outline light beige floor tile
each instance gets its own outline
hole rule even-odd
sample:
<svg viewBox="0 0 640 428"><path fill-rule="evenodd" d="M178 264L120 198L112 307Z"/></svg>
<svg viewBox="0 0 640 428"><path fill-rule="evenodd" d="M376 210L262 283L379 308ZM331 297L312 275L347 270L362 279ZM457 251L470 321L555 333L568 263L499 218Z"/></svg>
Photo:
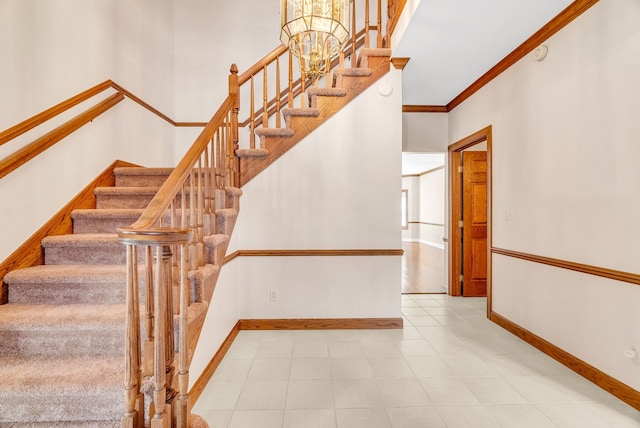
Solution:
<svg viewBox="0 0 640 428"><path fill-rule="evenodd" d="M563 385L553 380L551 377L537 376L507 376L503 379L522 395L529 403L573 403L577 402L576 395L567 390Z"/></svg>
<svg viewBox="0 0 640 428"><path fill-rule="evenodd" d="M352 340L354 341L328 341L328 350L330 358L354 358L365 357L365 353L362 344L358 341Z"/></svg>
<svg viewBox="0 0 640 428"><path fill-rule="evenodd" d="M291 359L272 359L268 358L266 359L254 359L252 365L248 374L247 379L252 380L288 380L290 376L291 366Z"/></svg>
<svg viewBox="0 0 640 428"><path fill-rule="evenodd" d="M524 405L505 405L487 406L488 410L493 414L503 428L556 428L549 418L540 412L534 405L528 404Z"/></svg>
<svg viewBox="0 0 640 428"><path fill-rule="evenodd" d="M361 379L374 378L368 360L364 358L330 358L331 377L334 379Z"/></svg>
<svg viewBox="0 0 640 428"><path fill-rule="evenodd" d="M384 409L336 409L337 425L338 428L392 428L390 421Z"/></svg>
<svg viewBox="0 0 640 428"><path fill-rule="evenodd" d="M480 406L440 406L436 408L446 424L447 428L501 428L495 417L488 411L486 407Z"/></svg>
<svg viewBox="0 0 640 428"><path fill-rule="evenodd" d="M259 346L255 355L255 358L263 359L266 358L291 358L293 349L293 341L284 341L270 340L268 341L262 341Z"/></svg>
<svg viewBox="0 0 640 428"><path fill-rule="evenodd" d="M483 404L527 404L528 402L513 388L502 379L498 377L466 377L461 379L474 396Z"/></svg>
<svg viewBox="0 0 640 428"><path fill-rule="evenodd" d="M304 409L302 410L285 410L283 428L336 428L336 422L335 411L332 409Z"/></svg>
<svg viewBox="0 0 640 428"><path fill-rule="evenodd" d="M619 400L613 401L609 400L604 402L591 402L583 403L583 406L588 409L601 419L612 425L612 427L619 428L636 428L640 427L640 412L625 403L618 401Z"/></svg>
<svg viewBox="0 0 640 428"><path fill-rule="evenodd" d="M237 402L236 409L245 410L261 410L284 409L285 400L287 393L288 381L259 381L247 380L244 385Z"/></svg>
<svg viewBox="0 0 640 428"><path fill-rule="evenodd" d="M323 340L308 340L297 340L294 342L293 353L293 358L328 358L329 356L327 342Z"/></svg>
<svg viewBox="0 0 640 428"><path fill-rule="evenodd" d="M248 410L244 411L235 411L233 414L230 422L228 428L281 428L283 421L283 410Z"/></svg>
<svg viewBox="0 0 640 428"><path fill-rule="evenodd" d="M428 315L426 311L422 308L418 306L416 307L403 307L402 310L402 314L406 316L426 316Z"/></svg>
<svg viewBox="0 0 640 428"><path fill-rule="evenodd" d="M322 341L326 342L328 335L328 330L294 330L294 341L311 341L318 342Z"/></svg>
<svg viewBox="0 0 640 428"><path fill-rule="evenodd" d="M205 419L209 426L209 428L227 428L232 415L232 410L201 410L194 406L192 413L200 416Z"/></svg>
<svg viewBox="0 0 640 428"><path fill-rule="evenodd" d="M479 405L480 403L477 399L466 386L461 378L451 377L432 377L419 379L421 385L434 405L439 406L464 405Z"/></svg>
<svg viewBox="0 0 640 428"><path fill-rule="evenodd" d="M261 343L260 341L250 341L238 342L234 341L225 355L225 359L253 359L256 355L258 349Z"/></svg>
<svg viewBox="0 0 640 428"><path fill-rule="evenodd" d="M265 330L264 332L262 341L293 341L295 338L296 330Z"/></svg>
<svg viewBox="0 0 640 428"><path fill-rule="evenodd" d="M387 407L421 407L431 405L431 401L416 378L405 378L403 379L376 379L376 383L384 404Z"/></svg>
<svg viewBox="0 0 640 428"><path fill-rule="evenodd" d="M233 410L236 404L238 398L243 387L244 382L240 381L230 381L222 380L220 381L210 381L202 393L197 402L198 408L212 410Z"/></svg>
<svg viewBox="0 0 640 428"><path fill-rule="evenodd" d="M453 371L450 366L446 363L444 359L439 356L413 356L411 357L406 357L406 361L410 367L415 377L420 378L432 377L453 376Z"/></svg>
<svg viewBox="0 0 640 428"><path fill-rule="evenodd" d="M212 379L217 380L244 381L247 377L252 365L253 360L249 359L223 359L213 375Z"/></svg>
<svg viewBox="0 0 640 428"><path fill-rule="evenodd" d="M437 355L435 350L426 340L422 339L414 339L410 340L403 340L396 343L401 352L405 356L430 356Z"/></svg>
<svg viewBox="0 0 640 428"><path fill-rule="evenodd" d="M388 408L387 411L389 417L393 428L447 428L447 426L434 407L404 407L400 408Z"/></svg>
<svg viewBox="0 0 640 428"><path fill-rule="evenodd" d="M286 400L286 409L307 409L330 408L334 408L333 389L331 380L290 380Z"/></svg>
<svg viewBox="0 0 640 428"><path fill-rule="evenodd" d="M293 359L291 367L290 379L295 380L329 379L331 378L331 372L328 358L302 358L300 359Z"/></svg>
<svg viewBox="0 0 640 428"><path fill-rule="evenodd" d="M592 412L586 407L581 404L540 404L535 406L556 425L561 428L614 428L610 424L606 422Z"/></svg>
<svg viewBox="0 0 640 428"><path fill-rule="evenodd" d="M382 401L375 383L373 379L334 379L333 383L334 401L336 409L345 408L377 408L382 407Z"/></svg>
<svg viewBox="0 0 640 428"><path fill-rule="evenodd" d="M385 358L402 357L402 354L398 348L393 341L389 340L372 340L370 341L364 341L362 344L365 355L369 358Z"/></svg>
<svg viewBox="0 0 640 428"><path fill-rule="evenodd" d="M424 314L426 315L407 315L406 318L410 325L417 327L428 326L439 326L440 324L433 316Z"/></svg>
<svg viewBox="0 0 640 428"><path fill-rule="evenodd" d="M407 378L414 377L414 374L404 358L370 358L368 361L374 378Z"/></svg>

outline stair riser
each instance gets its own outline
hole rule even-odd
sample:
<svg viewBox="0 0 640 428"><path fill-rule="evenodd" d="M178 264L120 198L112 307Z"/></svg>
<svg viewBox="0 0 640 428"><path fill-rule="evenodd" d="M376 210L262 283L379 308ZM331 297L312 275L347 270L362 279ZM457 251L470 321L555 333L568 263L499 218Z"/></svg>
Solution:
<svg viewBox="0 0 640 428"><path fill-rule="evenodd" d="M93 356L98 357L124 355L124 331L120 328L111 330L98 329L94 330L53 330L14 330L0 331L0 342L2 346L0 350L0 355L17 357L18 356L40 355L55 356Z"/></svg>
<svg viewBox="0 0 640 428"><path fill-rule="evenodd" d="M95 284L70 283L20 284L13 285L9 284L9 303L26 304L121 304L125 302L125 281L120 282ZM143 290L141 290L141 298L143 298Z"/></svg>
<svg viewBox="0 0 640 428"><path fill-rule="evenodd" d="M97 209L145 209L153 198L153 195L130 195L96 195L96 203Z"/></svg>
<svg viewBox="0 0 640 428"><path fill-rule="evenodd" d="M74 219L73 224L73 233L77 234L92 233L116 233L118 228L128 226L134 223L138 219L136 218L132 219L131 217L125 217L121 218L109 218L105 219L95 218L88 218Z"/></svg>
<svg viewBox="0 0 640 428"><path fill-rule="evenodd" d="M45 248L45 264L50 265L82 265L89 264L93 265L100 264L110 265L126 263L126 254L125 245L117 244L112 246L58 246ZM142 254L139 254L138 260L141 264L144 260Z"/></svg>

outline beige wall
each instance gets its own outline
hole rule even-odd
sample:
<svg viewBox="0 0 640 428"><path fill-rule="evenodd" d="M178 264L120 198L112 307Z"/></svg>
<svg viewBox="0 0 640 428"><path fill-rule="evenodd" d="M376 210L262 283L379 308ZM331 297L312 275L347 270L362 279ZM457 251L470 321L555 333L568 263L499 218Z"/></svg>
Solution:
<svg viewBox="0 0 640 428"><path fill-rule="evenodd" d="M490 124L493 130L493 243L496 247L640 274L638 259L640 252L640 203L637 186L640 181L640 172L636 161L640 155L639 135L640 87L640 4L634 0L605 1L598 3L547 42L549 53L544 61L538 63L528 55L449 114L449 141L454 142ZM631 343L640 340L640 287L502 256L493 256L493 308L496 312L632 387L640 390L639 361L626 359L622 353Z"/></svg>

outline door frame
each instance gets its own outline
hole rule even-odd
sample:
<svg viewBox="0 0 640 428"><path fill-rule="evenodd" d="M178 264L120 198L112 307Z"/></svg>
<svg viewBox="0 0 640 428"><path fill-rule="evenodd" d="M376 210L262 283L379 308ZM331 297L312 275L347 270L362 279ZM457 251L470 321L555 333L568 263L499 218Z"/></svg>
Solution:
<svg viewBox="0 0 640 428"><path fill-rule="evenodd" d="M492 127L490 125L448 146L449 170L449 249L448 254L449 264L448 281L449 285L448 290L451 296L461 296L462 292L459 277L461 269L461 231L458 225L462 217L461 212L460 175L458 171L462 151L475 145L486 141L487 147L487 317L491 313L492 299L492 259L491 255L492 237L492 209L491 204L492 196Z"/></svg>

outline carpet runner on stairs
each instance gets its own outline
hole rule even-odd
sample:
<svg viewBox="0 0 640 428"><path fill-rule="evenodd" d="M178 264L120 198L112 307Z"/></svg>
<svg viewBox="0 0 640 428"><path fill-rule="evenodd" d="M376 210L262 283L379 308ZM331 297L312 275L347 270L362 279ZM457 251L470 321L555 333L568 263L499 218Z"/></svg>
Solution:
<svg viewBox="0 0 640 428"><path fill-rule="evenodd" d="M97 209L73 211L74 234L47 237L41 243L45 256L45 265L13 271L3 278L8 287L9 303L0 307L0 427L79 427L120 427L123 411L125 292L126 271L125 260L125 246L119 242L116 232L118 227L130 225L135 221L171 172L168 168L115 168L116 187L96 189ZM216 277L220 266L207 265L190 273L192 303L189 309L189 323L203 322L208 305L205 301L212 293L211 278ZM208 263L222 261L229 239L224 235L212 235L206 241ZM228 189L228 195L235 209L224 209L217 217L222 230L230 233L237 215L238 189ZM145 269L140 269L141 280Z"/></svg>

